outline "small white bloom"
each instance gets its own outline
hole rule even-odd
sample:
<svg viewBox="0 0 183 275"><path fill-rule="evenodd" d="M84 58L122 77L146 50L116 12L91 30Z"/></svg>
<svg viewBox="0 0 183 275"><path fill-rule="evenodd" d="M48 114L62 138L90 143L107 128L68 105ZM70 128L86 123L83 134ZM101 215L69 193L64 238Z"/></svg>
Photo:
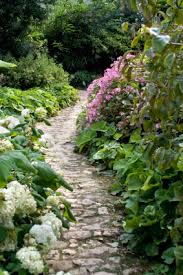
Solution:
<svg viewBox="0 0 183 275"><path fill-rule="evenodd" d="M13 145L9 140L5 139L0 139L0 153L8 151L13 150Z"/></svg>
<svg viewBox="0 0 183 275"><path fill-rule="evenodd" d="M21 262L23 268L27 270L32 274L38 274L42 273L44 269L44 265L43 260L42 261L41 255L38 250L34 247L30 247L32 246L28 247L25 247L20 249L16 254L17 259Z"/></svg>
<svg viewBox="0 0 183 275"><path fill-rule="evenodd" d="M10 133L10 131L4 127L0 126L0 134L6 134Z"/></svg>
<svg viewBox="0 0 183 275"><path fill-rule="evenodd" d="M11 192L7 189L3 188L4 189L0 189L0 224L4 224L2 225L8 228L14 228L13 221L13 217L15 213L15 201L14 197L13 197Z"/></svg>
<svg viewBox="0 0 183 275"><path fill-rule="evenodd" d="M38 244L52 244L56 242L57 240L56 236L55 235L51 226L47 224L42 224L40 225L34 225L31 229L29 233L35 238Z"/></svg>
<svg viewBox="0 0 183 275"><path fill-rule="evenodd" d="M17 243L17 232L13 229L11 229L6 231L6 238L0 242L0 252L5 252L14 251L16 249Z"/></svg>
<svg viewBox="0 0 183 275"><path fill-rule="evenodd" d="M50 206L58 206L60 203L60 197L55 195L51 195L47 197L47 205Z"/></svg>
<svg viewBox="0 0 183 275"><path fill-rule="evenodd" d="M16 126L20 124L20 122L18 118L11 116L10 116L6 118L5 121L4 126L8 128L8 129L12 129L16 127Z"/></svg>
<svg viewBox="0 0 183 275"><path fill-rule="evenodd" d="M52 147L54 144L52 141L52 137L51 136L47 134L43 134L39 140L39 141L43 147L48 148Z"/></svg>
<svg viewBox="0 0 183 275"><path fill-rule="evenodd" d="M28 108L24 109L23 109L21 113L21 116L27 118L25 117L29 117L30 113L30 109L26 109Z"/></svg>
<svg viewBox="0 0 183 275"><path fill-rule="evenodd" d="M36 108L35 112L35 116L40 120L44 119L45 117L46 119L47 114L47 110L45 108L41 107L37 108Z"/></svg>
<svg viewBox="0 0 183 275"><path fill-rule="evenodd" d="M41 217L41 220L43 224L46 224L51 226L53 231L57 238L58 239L60 238L61 234L62 224L61 220L57 218L55 214L52 212L50 212L45 215Z"/></svg>
<svg viewBox="0 0 183 275"><path fill-rule="evenodd" d="M20 184L20 183L16 181L12 181L7 185L9 192L13 193L12 194L12 198L13 196L15 200L15 212L16 214L24 217L35 212L36 212L37 206L36 202L29 189L28 186Z"/></svg>

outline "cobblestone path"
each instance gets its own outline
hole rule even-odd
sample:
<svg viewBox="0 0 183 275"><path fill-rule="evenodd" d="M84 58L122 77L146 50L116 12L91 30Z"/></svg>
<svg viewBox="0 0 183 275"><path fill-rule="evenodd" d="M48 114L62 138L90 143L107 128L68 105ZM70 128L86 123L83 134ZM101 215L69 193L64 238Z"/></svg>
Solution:
<svg viewBox="0 0 183 275"><path fill-rule="evenodd" d="M81 111L82 107L85 103L84 92L81 92L81 101L77 103L74 107L70 107L62 111L58 116L50 119L52 126L40 125L38 126L52 137L55 145L47 150L46 155L46 160L56 170L63 175L66 180L74 185L74 192L64 191L67 200L72 203L72 208L77 220L77 224L72 224L70 230L64 231L62 239L58 242L50 253L48 262L54 274L59 271L68 271L73 275L111 275L115 274L122 275L143 274L140 261L133 256L128 254L125 249L121 248L119 244L120 235L122 230L121 226L122 214L114 211L113 204L116 198L110 195L107 190L111 182L111 178L97 175L95 168L91 166L85 158L81 155L74 153L74 140L76 132L76 120L78 115Z"/></svg>

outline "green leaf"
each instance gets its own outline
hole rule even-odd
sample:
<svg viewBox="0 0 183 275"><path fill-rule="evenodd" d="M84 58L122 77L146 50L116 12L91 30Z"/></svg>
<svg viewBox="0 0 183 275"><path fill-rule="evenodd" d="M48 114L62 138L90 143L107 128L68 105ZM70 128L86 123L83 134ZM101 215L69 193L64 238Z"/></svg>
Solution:
<svg viewBox="0 0 183 275"><path fill-rule="evenodd" d="M73 188L64 180L62 176L58 175L51 167L50 165L44 162L38 161L34 163L34 166L37 171L38 177L35 177L34 182L36 182L44 186L46 186L51 188L55 191L56 190L61 186L71 191L73 191Z"/></svg>
<svg viewBox="0 0 183 275"><path fill-rule="evenodd" d="M133 48L136 47L141 37L142 36L139 35L135 36L131 43L131 47Z"/></svg>
<svg viewBox="0 0 183 275"><path fill-rule="evenodd" d="M139 144L140 143L142 139L141 135L141 131L142 130L138 129L134 131L130 137L130 141L128 142L132 143L136 143Z"/></svg>
<svg viewBox="0 0 183 275"><path fill-rule="evenodd" d="M1 226L0 227L0 242L4 241L6 239L7 235L7 229L5 227Z"/></svg>
<svg viewBox="0 0 183 275"><path fill-rule="evenodd" d="M152 41L152 45L155 52L161 53L169 42L170 42L170 36L168 35L157 35L153 37Z"/></svg>
<svg viewBox="0 0 183 275"><path fill-rule="evenodd" d="M147 256L157 256L159 254L159 250L157 245L153 242L152 243L148 243L145 248L145 253L146 251Z"/></svg>
<svg viewBox="0 0 183 275"><path fill-rule="evenodd" d="M8 68L6 69L10 68L14 68L18 66L17 65L12 63L5 62L1 60L0 61L0 68Z"/></svg>
<svg viewBox="0 0 183 275"><path fill-rule="evenodd" d="M128 22L124 22L123 24L122 22L122 30L125 32L127 32L129 27L129 23Z"/></svg>
<svg viewBox="0 0 183 275"><path fill-rule="evenodd" d="M70 209L70 207L69 207L66 205L65 204L64 211L64 216L68 221L72 222L76 222L76 220Z"/></svg>
<svg viewBox="0 0 183 275"><path fill-rule="evenodd" d="M183 261L183 246L176 246L174 250L174 252L176 259Z"/></svg>
<svg viewBox="0 0 183 275"><path fill-rule="evenodd" d="M137 7L137 1L135 0L130 0L130 4L133 11L137 11L138 10Z"/></svg>
<svg viewBox="0 0 183 275"><path fill-rule="evenodd" d="M172 264L174 262L175 258L174 250L175 248L173 247L171 247L169 248L163 252L162 256L161 257L164 261L164 262L168 264Z"/></svg>
<svg viewBox="0 0 183 275"><path fill-rule="evenodd" d="M127 187L129 191L131 191L140 190L143 184L144 180L143 181L144 176L143 174L137 173L130 173L132 174L128 174L125 184L126 182L127 186Z"/></svg>
<svg viewBox="0 0 183 275"><path fill-rule="evenodd" d="M175 58L175 53L170 53L167 55L166 56L164 60L164 66L167 68L171 69L173 65Z"/></svg>

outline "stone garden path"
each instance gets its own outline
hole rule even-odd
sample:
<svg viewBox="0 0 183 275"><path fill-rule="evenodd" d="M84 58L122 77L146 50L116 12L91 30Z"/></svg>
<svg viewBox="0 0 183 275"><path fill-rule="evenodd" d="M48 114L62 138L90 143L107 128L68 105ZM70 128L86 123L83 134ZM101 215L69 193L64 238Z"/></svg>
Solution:
<svg viewBox="0 0 183 275"><path fill-rule="evenodd" d="M74 153L74 140L76 133L76 121L78 116L86 102L84 92L81 91L81 99L74 107L70 107L60 112L58 116L50 119L52 126L47 126L42 124L38 126L51 136L56 145L46 150L46 160L57 172L61 173L68 182L72 183L74 188L73 192L67 191L63 191L68 201L72 203L72 210L77 220L77 224L72 224L70 230L64 231L62 239L57 243L49 255L48 262L52 270L51 274L61 271L69 272L73 275L111 275L115 274L122 275L143 274L141 261L126 252L126 249L120 247L119 241L122 229L121 224L122 218L122 214L115 211L113 205L116 198L110 195L107 190L111 183L111 178L102 175L97 175L96 168L90 165L84 156Z"/></svg>

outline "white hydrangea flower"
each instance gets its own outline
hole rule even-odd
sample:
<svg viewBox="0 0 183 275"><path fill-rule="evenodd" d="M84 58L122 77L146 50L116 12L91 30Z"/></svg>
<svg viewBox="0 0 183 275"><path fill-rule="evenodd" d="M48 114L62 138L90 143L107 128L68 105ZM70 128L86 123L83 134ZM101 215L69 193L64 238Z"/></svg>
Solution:
<svg viewBox="0 0 183 275"><path fill-rule="evenodd" d="M47 110L46 109L42 107L37 107L39 108L36 108L35 112L35 116L40 120L44 119L45 117L46 119L47 114Z"/></svg>
<svg viewBox="0 0 183 275"><path fill-rule="evenodd" d="M20 122L18 118L12 116L8 116L10 117L5 118L4 122L4 126L8 128L8 129L12 129L16 127L16 126L20 124Z"/></svg>
<svg viewBox="0 0 183 275"><path fill-rule="evenodd" d="M13 221L13 217L15 213L15 201L14 197L13 197L11 192L7 189L0 189L0 224L4 224L2 225L8 228L14 228Z"/></svg>
<svg viewBox="0 0 183 275"><path fill-rule="evenodd" d="M4 252L7 251L5 252L14 251L16 249L17 243L17 233L16 231L11 229L12 230L7 230L6 234L6 238L2 241L0 243L0 252Z"/></svg>
<svg viewBox="0 0 183 275"><path fill-rule="evenodd" d="M3 270L2 275L9 275L9 272L8 271L4 271Z"/></svg>
<svg viewBox="0 0 183 275"><path fill-rule="evenodd" d="M6 134L10 133L10 131L4 127L0 126L0 134Z"/></svg>
<svg viewBox="0 0 183 275"><path fill-rule="evenodd" d="M30 246L31 247L24 247L19 250L16 254L17 259L21 262L22 268L26 269L27 271L28 269L31 274L39 274L43 273L44 268L44 264L40 254L38 250L34 247Z"/></svg>
<svg viewBox="0 0 183 275"><path fill-rule="evenodd" d="M60 197L55 195L51 195L47 197L47 205L50 206L58 206L60 203Z"/></svg>
<svg viewBox="0 0 183 275"><path fill-rule="evenodd" d="M18 215L25 217L25 216L33 213L36 212L37 206L36 202L29 189L28 186L20 184L20 183L16 181L12 181L7 185L8 187L8 189L12 194L15 200L15 213Z"/></svg>
<svg viewBox="0 0 183 275"><path fill-rule="evenodd" d="M46 224L51 226L53 231L57 238L58 239L60 238L61 234L62 224L61 220L57 218L55 214L52 212L50 212L45 215L41 217L41 220L43 224Z"/></svg>
<svg viewBox="0 0 183 275"><path fill-rule="evenodd" d="M13 145L9 140L5 139L0 139L0 153L8 151L13 150Z"/></svg>
<svg viewBox="0 0 183 275"><path fill-rule="evenodd" d="M56 236L55 235L51 226L51 225L46 224L42 224L40 225L34 225L31 229L29 233L33 236L38 244L54 244L57 240Z"/></svg>
<svg viewBox="0 0 183 275"><path fill-rule="evenodd" d="M27 118L25 117L29 117L30 113L30 109L26 108L27 109L23 109L21 113L21 116Z"/></svg>
<svg viewBox="0 0 183 275"><path fill-rule="evenodd" d="M43 134L39 140L40 143L43 147L48 148L52 147L54 144L52 141L52 137L51 136L47 134Z"/></svg>

